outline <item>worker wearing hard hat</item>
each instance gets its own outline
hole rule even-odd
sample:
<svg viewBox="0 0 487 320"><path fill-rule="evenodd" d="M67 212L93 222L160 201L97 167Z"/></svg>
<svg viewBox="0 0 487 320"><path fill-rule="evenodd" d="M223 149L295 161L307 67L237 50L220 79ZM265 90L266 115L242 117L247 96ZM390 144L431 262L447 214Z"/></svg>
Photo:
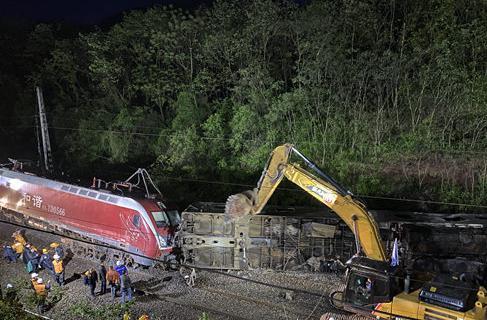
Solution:
<svg viewBox="0 0 487 320"><path fill-rule="evenodd" d="M54 251L55 255L56 253L62 260L64 257L64 252L63 248L61 244L56 242L54 242L50 244L50 246Z"/></svg>
<svg viewBox="0 0 487 320"><path fill-rule="evenodd" d="M37 309L38 313L42 313L45 311L46 305L45 303L48 295L48 291L50 290L50 282L48 281L49 282L45 285L42 278L38 278L34 287L35 292L37 300Z"/></svg>
<svg viewBox="0 0 487 320"><path fill-rule="evenodd" d="M40 267L41 267L46 270L50 274L53 276L54 276L54 268L53 263L49 255L49 253L48 249L44 248L42 251L42 255L40 256L39 263Z"/></svg>
<svg viewBox="0 0 487 320"><path fill-rule="evenodd" d="M55 277L56 282L61 286L65 285L64 284L64 271L63 260L61 260L60 256L56 254L53 256L54 260L52 261L54 269Z"/></svg>
<svg viewBox="0 0 487 320"><path fill-rule="evenodd" d="M5 300L6 302L11 304L17 302L18 302L17 295L17 293L15 289L12 284L8 283L6 286L5 296Z"/></svg>
<svg viewBox="0 0 487 320"><path fill-rule="evenodd" d="M34 272L35 273L31 273L31 284L34 289L36 283L37 283L38 278L38 274Z"/></svg>

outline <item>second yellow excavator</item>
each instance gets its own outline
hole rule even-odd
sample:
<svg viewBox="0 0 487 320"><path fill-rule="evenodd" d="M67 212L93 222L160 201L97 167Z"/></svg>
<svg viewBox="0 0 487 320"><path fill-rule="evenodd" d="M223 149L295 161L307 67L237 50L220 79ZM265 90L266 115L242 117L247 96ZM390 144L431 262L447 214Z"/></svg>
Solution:
<svg viewBox="0 0 487 320"><path fill-rule="evenodd" d="M344 291L331 293L330 300L335 307L351 312L374 318L391 319L442 319L446 320L475 319L486 319L487 301L487 292L482 283L461 279L450 274L437 274L433 277L414 270L404 270L394 261L390 261L380 235L379 228L371 213L367 211L367 207L349 191L325 173L290 144L284 144L274 149L261 176L256 189L228 197L226 205L226 212L230 217L237 218L243 215L260 213L284 177L297 185L336 213L349 227L355 235L357 254L348 261L346 284ZM298 156L304 163L308 170L297 163L289 163L291 154Z"/></svg>

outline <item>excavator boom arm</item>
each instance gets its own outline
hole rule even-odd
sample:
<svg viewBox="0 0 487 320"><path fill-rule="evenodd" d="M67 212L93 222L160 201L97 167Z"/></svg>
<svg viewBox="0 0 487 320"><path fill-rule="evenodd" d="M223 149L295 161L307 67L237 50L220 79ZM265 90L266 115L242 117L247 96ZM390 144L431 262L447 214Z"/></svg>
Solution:
<svg viewBox="0 0 487 320"><path fill-rule="evenodd" d="M353 194L339 184L335 180L324 173L312 162L304 156L290 144L284 144L274 149L270 157L258 183L257 201L252 212L259 214L282 180L284 176L289 180L294 183L331 209L345 222L354 233L359 243L361 248L367 257L380 261L387 261L385 250L380 235L378 226L371 214L367 211L364 204L353 198ZM298 155L306 164L311 169L320 176L316 176L296 164L289 163L289 158L292 153Z"/></svg>
<svg viewBox="0 0 487 320"><path fill-rule="evenodd" d="M342 196L330 183L326 182L319 178L314 176L299 166L292 164L288 164L283 172L287 178L334 211L348 226L354 233L365 255L373 260L386 261L387 257L385 251L380 235L378 225L362 203L352 198L351 195Z"/></svg>

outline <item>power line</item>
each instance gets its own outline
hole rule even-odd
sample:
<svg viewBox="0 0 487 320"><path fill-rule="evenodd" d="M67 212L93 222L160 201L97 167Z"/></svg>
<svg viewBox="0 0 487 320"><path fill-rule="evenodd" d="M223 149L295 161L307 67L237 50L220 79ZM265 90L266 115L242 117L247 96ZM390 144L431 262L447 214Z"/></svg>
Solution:
<svg viewBox="0 0 487 320"><path fill-rule="evenodd" d="M462 207L487 208L487 206L462 203L445 202L439 201L425 200L405 198L400 198L377 196L368 195L362 194L364 195L357 195L358 197L374 199L379 199L393 201L424 203L442 205L458 206ZM132 132L111 130L101 129L86 129L62 127L49 126L49 128L63 130L85 131L84 130L100 132L107 132L120 134L124 134L146 136L155 136L159 137L159 134L143 133ZM253 187L254 185L236 183L232 183L220 181L216 181L186 178L182 177L172 177L166 176L165 175L166 179L170 179L178 181L186 181L211 184L227 185L247 187ZM201 139L218 140L230 140L229 138L201 137ZM280 190L291 191L295 192L300 190L291 189L287 188L277 188ZM106 157L97 156L101 158L107 159ZM33 127L24 127L27 128L35 128ZM486 155L487 153L481 153Z"/></svg>
<svg viewBox="0 0 487 320"><path fill-rule="evenodd" d="M388 197L380 196L375 196L363 194L357 194L356 197L362 198L379 199L391 201L404 202L424 203L440 205L445 205L465 207L470 207L486 209L487 206L483 205L478 205L463 203L446 202L430 200L426 200L405 198ZM252 184L238 183L227 182L216 180L211 180L199 179L184 177L180 176L176 177L165 175L156 175L157 176L169 180L178 181L197 182L195 183L211 184L232 186L236 186L248 188L253 188L256 186ZM300 189L280 187L278 187L277 190L304 193L304 191ZM131 174L127 172L115 171L109 171L113 173ZM97 155L99 158L106 159L105 157ZM132 168L136 169L135 167Z"/></svg>
<svg viewBox="0 0 487 320"><path fill-rule="evenodd" d="M380 196L376 196L364 194L357 194L356 197L363 198L377 199L400 202L409 202L427 204L443 205L448 206L466 207L487 209L487 205L478 205L465 203L447 202L442 201L426 200L406 198L401 198ZM207 184L211 184L232 186L236 186L248 188L253 188L256 186L252 184L225 182L216 180L211 180L199 179L184 177L180 176L176 177L165 175L155 175L164 179L176 181L183 181L200 183ZM282 187L278 187L277 190L304 193L304 191L299 189L288 188ZM108 172L117 173L130 174L129 172L125 172L109 170ZM105 157L98 155L96 156L102 159L108 159ZM135 169L138 169L134 167L128 166Z"/></svg>
<svg viewBox="0 0 487 320"><path fill-rule="evenodd" d="M356 197L363 198L367 198L380 199L392 201L399 201L421 203L425 203L441 205L462 206L468 207L487 208L487 206L481 205L477 205L462 203L457 203L437 201L423 200L418 199L400 198L388 197L374 196L368 195L360 194ZM178 177L174 177L162 175L161 177L171 180L182 181L196 182L201 183L226 185L247 187L252 188L256 186L249 184L233 183L219 181L203 180L190 178ZM299 189L295 189L280 187L278 187L277 190L296 192L306 192Z"/></svg>
<svg viewBox="0 0 487 320"><path fill-rule="evenodd" d="M160 136L160 133L146 133L123 131L118 130L96 129L84 128L60 127L50 126L50 128L61 130L84 131L82 130L91 131L97 131L121 134L141 135L150 136ZM461 153L483 154L487 154L487 152L483 151L471 150L460 150L438 149L431 149L429 150L414 150L420 152L440 152L456 154ZM343 144L336 142L330 142L322 143L314 141L294 141L294 144L298 145L302 145L306 144L308 145L323 146L330 145L343 146ZM204 140L214 140L227 141L231 141L234 139L227 137L217 137L201 136L201 135L197 137ZM264 142L260 139L253 139L249 138L247 141L257 142L261 143ZM134 126L134 127L145 128L155 128L153 127ZM184 133L179 135L184 136Z"/></svg>
<svg viewBox="0 0 487 320"><path fill-rule="evenodd" d="M63 127L50 125L48 128L56 130L75 131L80 131L103 132L115 134L119 134L139 136L159 137L161 133L159 132L137 132L117 130L86 128ZM473 150L462 150L442 149L436 148L434 149L427 149L423 150L421 149L411 150L411 152L422 153L435 153L458 154L468 154L487 155L487 151ZM326 141L325 143L313 141L294 141L294 144L301 145L310 145L322 147L331 145L335 146L344 147L342 143ZM232 141L233 139L229 137L214 137L199 135L198 138L203 140L216 141ZM2 128L11 128L22 129L35 128L35 126L5 126ZM157 129L161 130L165 128L161 127L142 126L133 126L134 128L149 129ZM262 143L262 139L254 139L250 138L246 141ZM372 146L373 147L378 147L382 145ZM345 147L354 148L350 146L346 146ZM184 134L180 134L180 136L184 136ZM68 118L74 120L74 118Z"/></svg>
<svg viewBox="0 0 487 320"><path fill-rule="evenodd" d="M363 194L357 194L356 197L363 198L379 199L392 201L403 202L426 203L431 204L470 207L481 208L485 209L487 206L481 205L476 205L464 203L443 202L441 201L425 200L405 198L400 198L379 196L375 196ZM254 188L256 185L241 183L237 183L227 182L215 180L208 180L191 178L183 177L174 177L166 175L155 175L162 178L170 180L179 181L184 181L200 183L211 184L246 187L247 188ZM300 189L295 189L282 187L278 187L277 190L296 192L305 192ZM127 172L111 171L110 172L115 173L119 173L130 174ZM99 156L99 158L106 159L105 157ZM135 167L132 168L136 169Z"/></svg>

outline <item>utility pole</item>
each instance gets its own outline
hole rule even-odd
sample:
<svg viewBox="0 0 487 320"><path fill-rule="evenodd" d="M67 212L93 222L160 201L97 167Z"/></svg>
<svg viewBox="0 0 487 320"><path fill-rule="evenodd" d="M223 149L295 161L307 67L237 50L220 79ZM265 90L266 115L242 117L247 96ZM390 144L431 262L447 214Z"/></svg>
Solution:
<svg viewBox="0 0 487 320"><path fill-rule="evenodd" d="M39 119L41 130L42 145L43 155L43 169L47 173L51 173L53 168L53 164L51 151L50 140L48 131L48 127L43 98L42 90L40 87L36 87L37 99L38 101Z"/></svg>
<svg viewBox="0 0 487 320"><path fill-rule="evenodd" d="M39 167L41 167L43 160L43 154L41 144L40 134L39 132L40 128L39 123L39 116L37 115L34 116L35 122L35 130L37 145L38 155L39 157L37 163Z"/></svg>

